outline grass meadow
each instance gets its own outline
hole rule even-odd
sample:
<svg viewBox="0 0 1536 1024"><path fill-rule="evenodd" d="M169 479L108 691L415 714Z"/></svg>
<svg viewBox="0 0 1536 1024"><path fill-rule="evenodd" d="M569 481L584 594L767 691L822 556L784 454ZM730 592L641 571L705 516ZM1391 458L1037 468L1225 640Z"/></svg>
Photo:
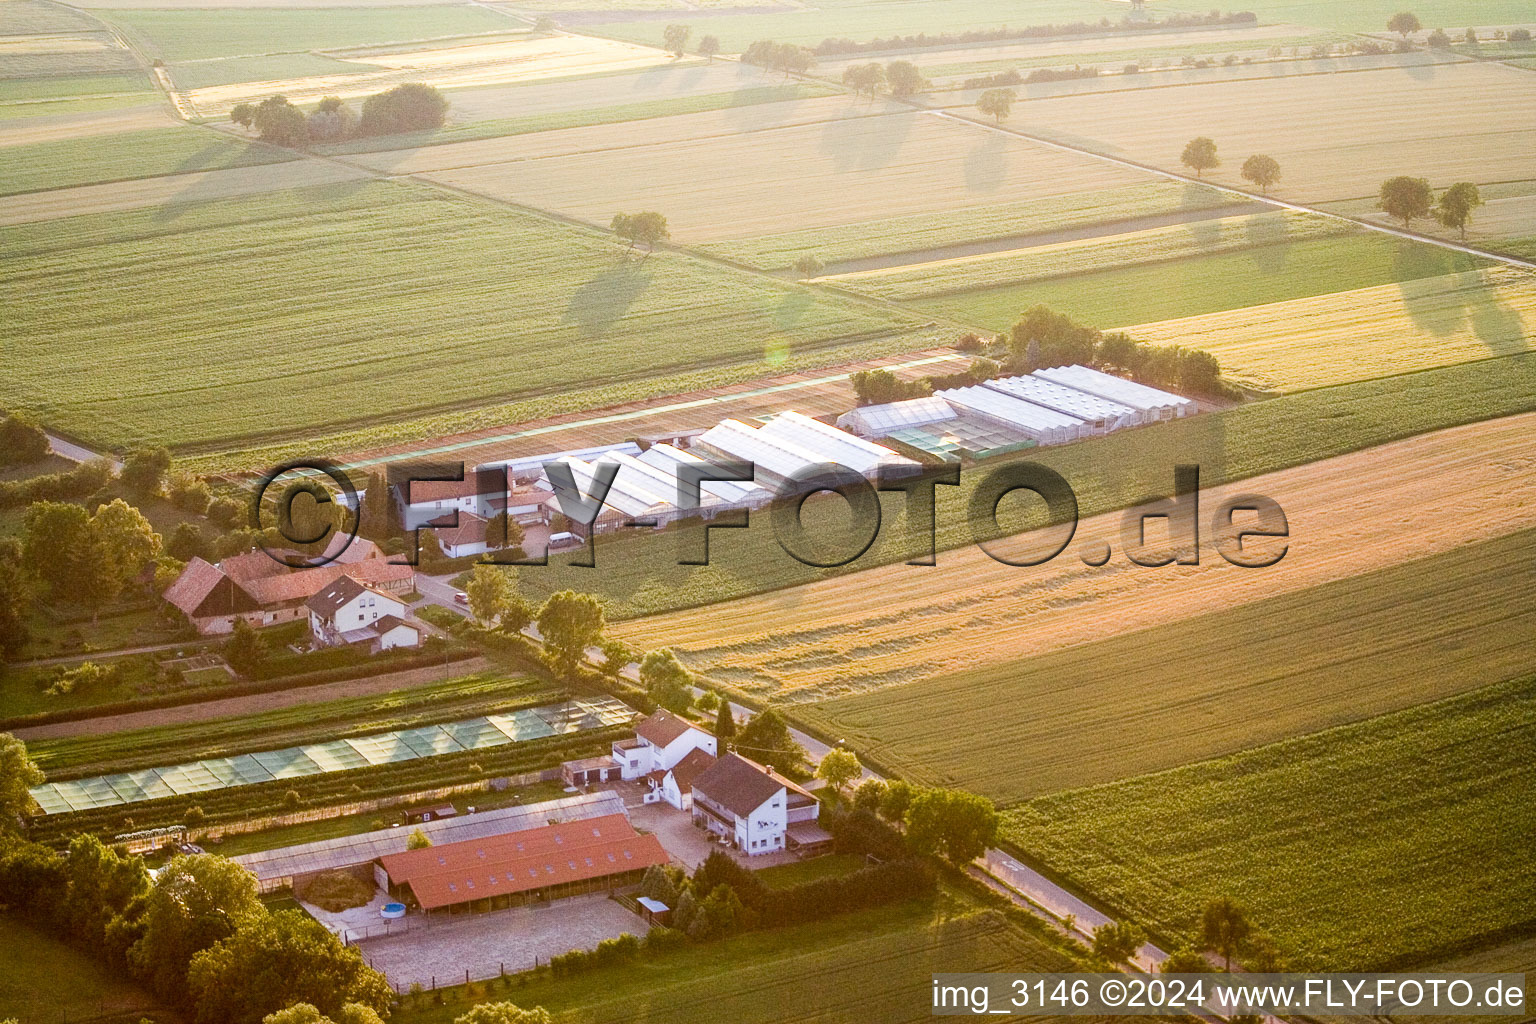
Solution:
<svg viewBox="0 0 1536 1024"><path fill-rule="evenodd" d="M18 920L0 916L0 1014L6 1019L47 1024L96 1020L138 1020L158 1005L151 995L114 974L100 959L74 948Z"/></svg>
<svg viewBox="0 0 1536 1024"><path fill-rule="evenodd" d="M535 397L587 384L666 381L668 376L710 366L770 367L790 357L873 343L898 352L920 346L908 335L920 322L847 299L740 273L665 250L641 261L610 237L418 185L356 182L265 196L40 222L7 230L0 306L8 327L8 371L0 398L90 443L112 446L151 441L186 446L241 442L260 435L295 437L352 423L376 426L449 408ZM45 282L52 301L33 301Z"/></svg>
<svg viewBox="0 0 1536 1024"><path fill-rule="evenodd" d="M1536 671L1536 649L1527 641L1536 625L1536 584L1529 573L1509 571L1536 556L1536 533L1525 531L1398 566L1143 630L1130 623L1121 635L1056 652L791 709L795 715L914 781L970 788L1005 804L1049 793L1156 771L1323 729Z"/></svg>
<svg viewBox="0 0 1536 1024"><path fill-rule="evenodd" d="M297 158L291 151L188 127L171 127L80 138L73 138L5 147L5 162L0 168L0 195L87 184L288 161Z"/></svg>
<svg viewBox="0 0 1536 1024"><path fill-rule="evenodd" d="M1077 790L1029 802L1006 815L1006 838L1057 872L1067 874L1109 905L1170 935L1193 937L1204 901L1225 894L1243 902L1297 970L1394 970L1425 965L1528 930L1536 894L1536 759L1536 679L1527 677L1348 726L1102 787ZM1304 700L1310 692L1298 679L1290 694Z"/></svg>

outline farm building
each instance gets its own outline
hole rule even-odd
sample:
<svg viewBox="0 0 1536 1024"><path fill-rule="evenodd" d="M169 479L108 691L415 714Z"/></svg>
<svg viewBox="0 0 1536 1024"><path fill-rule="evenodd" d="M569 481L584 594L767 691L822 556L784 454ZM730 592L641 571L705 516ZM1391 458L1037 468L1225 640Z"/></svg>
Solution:
<svg viewBox="0 0 1536 1024"><path fill-rule="evenodd" d="M477 470L501 467L506 468L510 480L515 484L526 484L535 481L542 475L547 464L561 458L572 458L589 462L611 453L621 453L635 456L641 453L641 447L632 441L522 457L498 463L488 463L475 467Z"/></svg>
<svg viewBox="0 0 1536 1024"><path fill-rule="evenodd" d="M437 520L428 523L444 555L449 558L485 553L488 549L487 541L489 521L477 514L459 511L456 525L439 525Z"/></svg>
<svg viewBox="0 0 1536 1024"><path fill-rule="evenodd" d="M649 526L660 528L682 516L675 504L675 487L661 472L624 453L607 453L595 463L569 457L556 458L548 465L568 467L577 489L585 496L594 492L597 469L605 462L617 464L618 468L595 519L589 525L573 521L569 531L583 538L588 530L600 533L627 526ZM547 471L537 481L537 487L552 494L545 504L550 511L569 515L562 506L557 490Z"/></svg>
<svg viewBox="0 0 1536 1024"><path fill-rule="evenodd" d="M797 848L809 851L829 844L831 837L818 823L819 802L809 791L765 766L731 752L715 761L692 779L692 814L694 823L729 842L744 853L755 855Z"/></svg>
<svg viewBox="0 0 1536 1024"><path fill-rule="evenodd" d="M761 435L758 430L739 420L727 418L703 433L695 441L693 447L706 454L717 458L749 461L755 465L755 482L771 491L778 492L790 478L808 467L826 461L816 453L784 440Z"/></svg>
<svg viewBox="0 0 1536 1024"><path fill-rule="evenodd" d="M931 396L890 403L858 407L838 418L837 427L865 438L885 438L900 430L924 426L954 420L957 415L954 409L941 398Z"/></svg>
<svg viewBox="0 0 1536 1024"><path fill-rule="evenodd" d="M837 464L872 478L882 466L894 466L918 470L920 464L885 447L798 413L786 412L778 415L758 429L736 419L724 420L698 437L694 447L716 457L749 461L755 465L757 483L776 492L785 490L790 479L814 467Z"/></svg>
<svg viewBox="0 0 1536 1024"><path fill-rule="evenodd" d="M667 864L670 858L655 835L638 833L623 812L546 825L485 837L438 844L425 848L388 853L378 858L375 879L395 898L412 901L423 910L459 912L489 910L623 886L638 882L647 867Z"/></svg>
<svg viewBox="0 0 1536 1024"><path fill-rule="evenodd" d="M687 811L691 809L693 784L697 777L715 763L716 759L713 754L703 749L694 749L665 771L654 771L646 778L651 788L644 798L646 803L665 802L679 810Z"/></svg>
<svg viewBox="0 0 1536 1024"><path fill-rule="evenodd" d="M268 892L302 883L317 873L333 870L366 869L371 875L373 863L383 856L407 850L410 832L421 831L435 846L488 838L547 825L552 821L573 822L625 813L623 798L614 792L597 792L521 806L503 808L450 818L427 821L410 829L390 828L236 856L230 859L255 874L260 891Z"/></svg>
<svg viewBox="0 0 1536 1024"><path fill-rule="evenodd" d="M370 644L375 651L420 646L422 631L419 626L407 620L408 610L405 602L384 591L361 583L349 576L342 576L307 601L305 606L309 609L311 635L318 644L328 646Z"/></svg>
<svg viewBox="0 0 1536 1024"><path fill-rule="evenodd" d="M619 741L613 745L612 756L623 768L623 778L630 780L669 770L693 750L700 749L713 756L717 751L717 739L712 733L664 709L660 709L636 724L635 737Z"/></svg>
<svg viewBox="0 0 1536 1024"><path fill-rule="evenodd" d="M1071 387L1108 400L1140 410L1146 415L1148 422L1168 420L1193 414L1198 411L1198 404L1190 399L1080 365L1070 365L1036 371L1036 375L1046 380Z"/></svg>
<svg viewBox="0 0 1536 1024"><path fill-rule="evenodd" d="M1083 420L1093 435L1100 435L1116 430L1140 425L1148 421L1146 412L1034 375L1027 375L985 381L983 386Z"/></svg>
<svg viewBox="0 0 1536 1024"><path fill-rule="evenodd" d="M767 438L786 441L818 454L823 462L829 462L848 467L869 478L873 478L883 469L918 469L918 463L894 452L890 449L818 420L793 411L786 411L773 417L758 430L759 435Z"/></svg>
<svg viewBox="0 0 1536 1024"><path fill-rule="evenodd" d="M936 396L951 404L965 418L978 419L1017 433L1041 446L1066 443L1089 435L1089 427L1082 419L1052 410L1017 397L983 386L979 385L936 392Z"/></svg>
<svg viewBox="0 0 1536 1024"><path fill-rule="evenodd" d="M700 484L701 497L713 497L716 510L727 508L759 508L769 503L774 498L771 491L750 481L705 481ZM640 462L663 471L675 482L681 466L702 466L706 462L697 455L669 443L656 443L637 456Z"/></svg>

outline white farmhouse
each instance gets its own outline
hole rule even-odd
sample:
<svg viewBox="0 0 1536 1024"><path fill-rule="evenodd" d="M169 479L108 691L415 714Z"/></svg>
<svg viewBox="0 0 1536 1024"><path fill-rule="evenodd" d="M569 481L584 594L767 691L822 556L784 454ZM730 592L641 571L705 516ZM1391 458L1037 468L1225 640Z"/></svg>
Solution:
<svg viewBox="0 0 1536 1024"><path fill-rule="evenodd" d="M349 576L342 576L306 601L312 636L318 644L329 646L369 642L375 651L420 646L421 628L406 619L407 605L394 595L361 583Z"/></svg>
<svg viewBox="0 0 1536 1024"><path fill-rule="evenodd" d="M817 822L820 806L813 794L769 768L730 752L692 780L692 814L694 823L732 843L738 849L752 856L798 848L809 850L825 846L832 838Z"/></svg>
<svg viewBox="0 0 1536 1024"><path fill-rule="evenodd" d="M715 763L716 758L705 749L695 748L668 770L652 772L647 778L651 788L644 798L645 803L664 802L679 810L688 811L692 804L692 789L697 777Z"/></svg>
<svg viewBox="0 0 1536 1024"><path fill-rule="evenodd" d="M717 740L712 733L664 709L660 709L637 724L635 738L616 741L612 748L612 758L620 765L622 779L636 780L656 772L667 773L693 750L703 750L712 757L717 754Z"/></svg>

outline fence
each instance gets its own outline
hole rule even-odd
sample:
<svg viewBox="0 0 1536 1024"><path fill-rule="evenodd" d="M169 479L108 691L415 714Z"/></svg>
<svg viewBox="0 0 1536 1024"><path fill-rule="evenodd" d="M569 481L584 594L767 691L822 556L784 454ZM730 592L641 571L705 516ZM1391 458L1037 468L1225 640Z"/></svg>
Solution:
<svg viewBox="0 0 1536 1024"><path fill-rule="evenodd" d="M365 799L348 803L303 809L251 819L247 819L210 826L197 834L203 837L233 835L365 813L472 793L523 787L560 778L560 769L556 767L519 775L455 784L429 789Z"/></svg>

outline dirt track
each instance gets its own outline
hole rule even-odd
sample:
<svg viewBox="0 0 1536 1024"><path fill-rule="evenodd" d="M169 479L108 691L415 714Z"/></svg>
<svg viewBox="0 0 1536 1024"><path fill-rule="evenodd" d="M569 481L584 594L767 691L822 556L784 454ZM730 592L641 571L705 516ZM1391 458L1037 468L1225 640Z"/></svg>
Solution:
<svg viewBox="0 0 1536 1024"><path fill-rule="evenodd" d="M12 730L14 735L26 741L96 735L168 725L177 725L228 717L251 715L293 706L383 693L479 672L492 667L484 657L449 664L447 668L436 666L311 686L209 701L173 707Z"/></svg>
<svg viewBox="0 0 1536 1024"><path fill-rule="evenodd" d="M617 632L647 648L674 646L698 670L761 694L803 690L805 698L890 685L990 662L1032 656L1255 601L1424 557L1536 525L1536 413L1431 434L1206 491L1200 495L1202 564L1148 568L1129 564L1120 549L1119 513L1084 520L1066 553L1041 567L1003 566L973 546L939 555L937 569L890 566L802 587L626 624ZM1255 492L1278 500L1289 519L1289 549L1281 563L1268 569L1244 569L1229 565L1212 547L1210 516L1225 497ZM1115 556L1100 568L1086 567L1079 558L1108 542Z"/></svg>

